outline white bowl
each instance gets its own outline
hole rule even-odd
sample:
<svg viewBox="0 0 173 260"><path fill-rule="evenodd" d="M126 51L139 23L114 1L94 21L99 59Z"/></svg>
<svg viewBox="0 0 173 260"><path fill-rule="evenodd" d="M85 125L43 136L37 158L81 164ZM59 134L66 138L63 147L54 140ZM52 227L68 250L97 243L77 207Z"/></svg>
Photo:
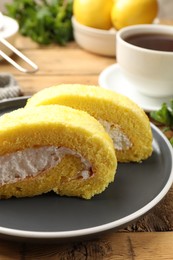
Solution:
<svg viewBox="0 0 173 260"><path fill-rule="evenodd" d="M102 55L107 56L114 56L115 58L115 49L116 30L114 29L106 30L98 29L90 27L83 25L78 22L77 21L73 15L72 20L73 30L74 34L74 38L78 45L84 49L91 52Z"/></svg>
<svg viewBox="0 0 173 260"><path fill-rule="evenodd" d="M15 40L19 29L19 26L16 20L7 16L3 16L2 24L2 28L0 30L0 37L4 38L6 40L13 45L15 44ZM12 51L4 45L5 44L0 43L0 50L1 50L7 54L8 56L12 55ZM1 55L0 57L0 61L2 59Z"/></svg>

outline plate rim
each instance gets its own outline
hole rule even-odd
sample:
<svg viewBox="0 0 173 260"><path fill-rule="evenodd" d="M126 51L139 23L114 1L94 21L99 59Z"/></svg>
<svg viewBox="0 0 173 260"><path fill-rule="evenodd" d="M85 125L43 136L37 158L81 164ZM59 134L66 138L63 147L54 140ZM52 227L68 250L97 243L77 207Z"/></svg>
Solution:
<svg viewBox="0 0 173 260"><path fill-rule="evenodd" d="M139 218L149 211L161 201L167 193L171 187L173 183L173 148L170 143L166 137L159 128L152 123L149 124L151 124L151 128L163 139L169 150L171 158L171 169L168 180L167 181L164 186L157 195L151 201L141 208L130 214L120 219L104 224L88 228L81 229L77 230L61 231L54 231L56 232L48 231L50 232L44 231L32 231L15 229L11 228L3 227L0 226L0 234L3 235L10 237L26 238L39 239L62 239L82 237L84 236L93 235L114 229L125 225ZM19 98L9 99L8 101L25 100L29 97L24 96L23 98ZM2 103L1 101L0 104Z"/></svg>

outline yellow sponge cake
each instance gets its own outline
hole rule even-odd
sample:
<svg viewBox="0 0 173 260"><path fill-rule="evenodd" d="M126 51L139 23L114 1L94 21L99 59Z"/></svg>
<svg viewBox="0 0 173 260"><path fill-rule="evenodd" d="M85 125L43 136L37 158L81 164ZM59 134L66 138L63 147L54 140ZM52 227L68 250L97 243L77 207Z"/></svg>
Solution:
<svg viewBox="0 0 173 260"><path fill-rule="evenodd" d="M0 172L0 198L9 198L13 196L18 197L33 196L48 192L52 190L61 195L76 196L88 199L97 194L105 190L109 183L114 180L117 164L115 153L112 141L100 123L86 112L59 105L51 105L49 106L42 106L30 108L22 108L4 115L0 119L0 163L1 167Z"/></svg>
<svg viewBox="0 0 173 260"><path fill-rule="evenodd" d="M76 84L64 84L55 86L41 90L30 98L27 103L26 107L31 107L43 105L58 104L72 107L73 108L83 110L87 112L98 120L102 124L113 140L118 161L123 162L144 160L150 156L152 152L152 134L149 120L146 114L140 107L128 98L122 95L109 90L104 89L97 86L91 86Z"/></svg>

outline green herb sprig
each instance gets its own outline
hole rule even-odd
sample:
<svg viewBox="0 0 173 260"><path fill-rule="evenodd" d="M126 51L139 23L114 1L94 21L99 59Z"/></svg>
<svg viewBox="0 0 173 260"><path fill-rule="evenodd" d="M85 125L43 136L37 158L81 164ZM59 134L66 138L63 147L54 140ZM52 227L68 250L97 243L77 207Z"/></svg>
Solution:
<svg viewBox="0 0 173 260"><path fill-rule="evenodd" d="M73 32L71 20L72 14L72 10L73 0L13 0L12 4L6 4L7 15L12 17L18 21L19 25L20 32L22 35L30 37L34 41L40 44L44 44L57 43L61 45L65 45L65 44L73 39Z"/></svg>
<svg viewBox="0 0 173 260"><path fill-rule="evenodd" d="M165 103L162 104L162 106L158 111L154 111L150 112L150 117L156 121L157 122L164 126L162 129L162 130L168 138L170 142L172 145L173 147L173 98L170 102L170 106L169 106Z"/></svg>

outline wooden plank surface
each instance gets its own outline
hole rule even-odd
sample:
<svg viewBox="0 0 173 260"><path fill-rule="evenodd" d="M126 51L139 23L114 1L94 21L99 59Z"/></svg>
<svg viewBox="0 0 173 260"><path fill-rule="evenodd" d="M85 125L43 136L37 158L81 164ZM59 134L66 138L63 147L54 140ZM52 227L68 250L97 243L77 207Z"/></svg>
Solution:
<svg viewBox="0 0 173 260"><path fill-rule="evenodd" d="M24 259L33 260L87 260L155 260L169 260L173 259L173 232L157 233L119 233L111 232L110 234L104 235L97 239L86 241L80 241L72 243L60 244L30 244L14 242L8 242L4 240L0 240L0 259L3 260L26 260Z"/></svg>
<svg viewBox="0 0 173 260"><path fill-rule="evenodd" d="M62 83L77 83L94 84L98 84L98 76L103 69L115 62L115 57L109 58L96 55L86 52L79 48L77 46L75 43L69 43L67 47L52 46L52 48L49 46L38 48L38 45L31 42L31 46L36 46L29 48L30 40L26 38L20 37L18 41L18 45L21 49L24 54L36 63L39 67L39 71L35 74L25 74L21 73L14 68L5 61L1 62L0 72L7 71L11 73L15 76L19 83L25 95L29 95L36 92L43 88ZM24 62L21 62L20 58L13 56L13 58L22 65L25 66Z"/></svg>

